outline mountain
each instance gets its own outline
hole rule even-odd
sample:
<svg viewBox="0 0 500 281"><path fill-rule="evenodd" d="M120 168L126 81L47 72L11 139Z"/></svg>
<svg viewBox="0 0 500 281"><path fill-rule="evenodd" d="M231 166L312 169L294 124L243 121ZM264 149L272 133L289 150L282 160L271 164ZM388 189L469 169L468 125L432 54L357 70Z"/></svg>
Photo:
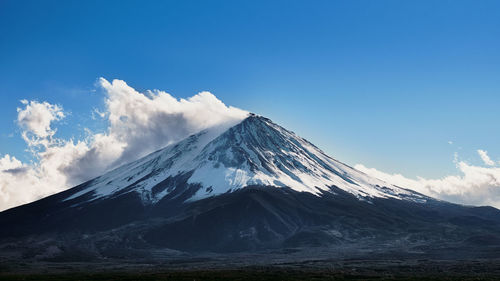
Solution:
<svg viewBox="0 0 500 281"><path fill-rule="evenodd" d="M500 211L491 207L474 207L458 205L436 200L413 191L378 180L332 158L306 140L263 117L252 114L238 124L228 124L205 130L73 188L29 204L7 210L0 214L0 253L19 253L24 257L51 259L55 258L64 259L124 257L150 257L159 250L189 252L254 252L281 249L356 249L367 251L386 251L403 255L409 254L490 257L500 257Z"/></svg>
<svg viewBox="0 0 500 281"><path fill-rule="evenodd" d="M155 204L169 196L175 186L167 186L165 181L169 182L176 178L187 179L186 183L194 194L186 195L187 201L191 202L231 192L252 185L288 187L295 191L320 195L325 192L334 192L330 187L335 186L363 200L370 200L370 198L392 198L416 201L425 201L426 197L411 191L400 188L370 177L354 169L331 158L306 140L262 117L252 115L240 123L221 133L221 128L202 131L176 144L156 152L142 159L119 168L92 181L83 189L64 199L66 201L80 198L86 196L90 197L86 202L108 198L114 198L125 193L134 192L140 195L142 202L146 205Z"/></svg>

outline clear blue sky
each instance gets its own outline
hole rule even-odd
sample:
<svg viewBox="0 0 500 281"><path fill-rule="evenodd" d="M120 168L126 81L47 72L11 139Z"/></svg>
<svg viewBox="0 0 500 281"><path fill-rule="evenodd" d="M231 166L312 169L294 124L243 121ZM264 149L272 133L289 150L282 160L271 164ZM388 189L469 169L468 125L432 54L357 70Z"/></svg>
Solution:
<svg viewBox="0 0 500 281"><path fill-rule="evenodd" d="M14 121L20 99L35 99L63 105L71 114L59 130L58 134L80 136L82 127L94 126L90 117L91 108L102 105L103 96L91 92L98 77L122 79L138 90L162 89L177 97L188 97L202 90L211 91L225 103L264 115L305 137L338 159L349 164L359 163L389 172L400 172L408 176L440 176L454 172L453 153L457 151L462 159L479 163L475 149L487 149L493 159L500 161L500 1L79 1L10 1L0 0L0 154L9 153L24 160L27 156Z"/></svg>

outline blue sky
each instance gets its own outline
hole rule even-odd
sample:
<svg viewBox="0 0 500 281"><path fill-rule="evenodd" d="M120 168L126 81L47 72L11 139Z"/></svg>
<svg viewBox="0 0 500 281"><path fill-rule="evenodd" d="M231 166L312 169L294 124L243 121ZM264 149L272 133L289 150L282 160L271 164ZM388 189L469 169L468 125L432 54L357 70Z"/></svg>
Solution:
<svg viewBox="0 0 500 281"><path fill-rule="evenodd" d="M481 163L475 151L484 148L494 160L500 160L500 51L500 1L271 1L147 1L0 1L0 155L8 153L24 160L29 159L15 121L21 99L44 101L61 105L71 113L58 127L58 135L80 137L85 126L98 130L102 125L90 118L93 108L103 106L103 95L94 90L97 78L121 79L138 90L161 89L177 97L189 97L203 90L210 91L225 103L264 115L305 137L339 160L353 165L359 163L388 172L398 172L408 176L440 177L455 172L454 153L458 152L460 158L473 163Z"/></svg>

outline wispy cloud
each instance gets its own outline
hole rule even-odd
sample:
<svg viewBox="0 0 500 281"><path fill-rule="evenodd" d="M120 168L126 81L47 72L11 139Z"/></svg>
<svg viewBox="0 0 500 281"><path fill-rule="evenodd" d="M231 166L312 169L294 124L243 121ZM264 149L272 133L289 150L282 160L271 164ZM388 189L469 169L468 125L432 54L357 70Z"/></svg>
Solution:
<svg viewBox="0 0 500 281"><path fill-rule="evenodd" d="M495 163L488 155L487 151L478 149L477 151L479 155L485 164L489 166L494 166L495 164Z"/></svg>

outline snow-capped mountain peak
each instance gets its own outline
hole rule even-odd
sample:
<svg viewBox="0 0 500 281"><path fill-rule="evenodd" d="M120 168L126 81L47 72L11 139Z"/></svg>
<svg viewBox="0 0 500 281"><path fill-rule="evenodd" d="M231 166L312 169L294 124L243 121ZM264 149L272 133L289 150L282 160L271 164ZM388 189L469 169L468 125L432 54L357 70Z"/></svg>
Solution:
<svg viewBox="0 0 500 281"><path fill-rule="evenodd" d="M169 195L181 181L193 191L187 198L188 202L222 194L253 185L278 187L287 187L300 192L307 192L320 196L325 192L335 192L333 187L339 188L354 195L363 201L375 197L392 198L416 201L425 201L426 197L416 193L373 178L328 156L322 151L306 140L261 116L250 114L246 119L229 128L222 126L205 130L129 164L123 166L93 180L83 189L71 195L66 200L74 199L81 196L90 196L91 200L133 192L139 193L144 203L154 203Z"/></svg>

